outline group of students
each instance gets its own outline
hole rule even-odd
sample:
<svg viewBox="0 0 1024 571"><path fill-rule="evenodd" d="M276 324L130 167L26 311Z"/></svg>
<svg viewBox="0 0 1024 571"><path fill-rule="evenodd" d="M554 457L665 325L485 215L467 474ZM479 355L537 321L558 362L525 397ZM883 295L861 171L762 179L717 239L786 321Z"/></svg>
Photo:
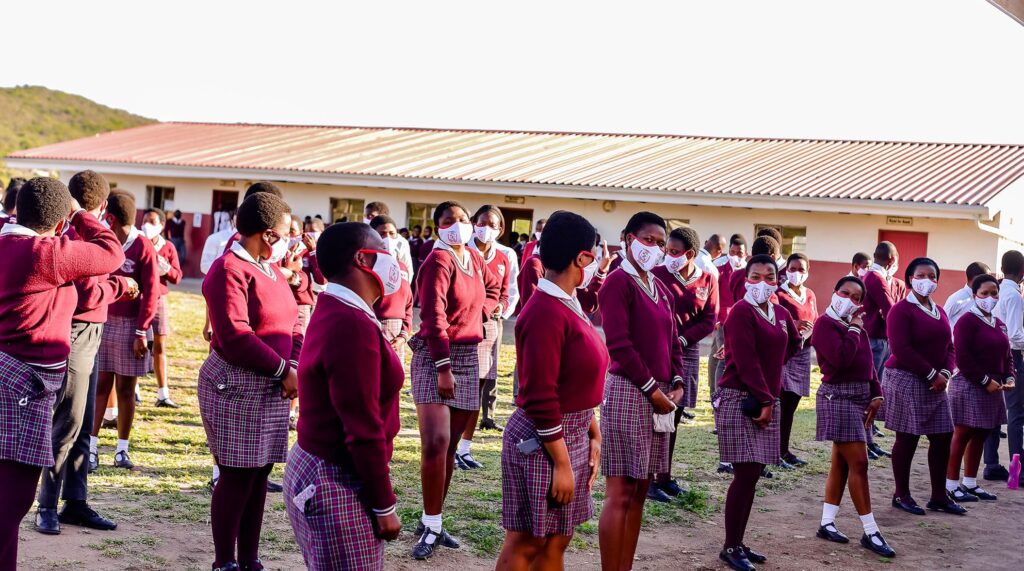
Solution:
<svg viewBox="0 0 1024 571"><path fill-rule="evenodd" d="M1023 416L1014 381L1024 345L1023 255L1012 251L1003 256L1001 283L979 262L968 268L968 284L942 307L931 299L940 277L936 262L915 258L898 279L899 254L891 243L878 244L871 264L857 256L850 274L838 280L824 315L806 284L810 263L801 253L781 258L781 235L770 229L760 232L747 253L743 237L700 239L692 227L669 229L660 215L639 211L625 225L619 251L612 255L585 217L561 210L540 223L522 261L498 240L506 230L500 209L486 204L473 212L454 200L443 202L433 211L434 242L404 238L381 202L368 204L364 221L305 228L272 182L251 184L229 230L211 237L202 259L210 352L199 372L198 393L203 426L218 471L210 505L216 570L262 570L258 544L272 465L285 462L285 507L306 563L310 569L383 569L383 541L396 539L401 527L389 474L407 351L421 442L422 512L411 556L427 560L438 547L460 547L443 526L443 510L455 469L479 468L469 449L476 426L491 427L502 322L516 313L515 409L502 434L502 525L507 531L498 569L559 569L576 527L594 516L593 486L600 473L607 484L598 530L603 569L631 569L647 498L663 501L684 491L670 473L677 426L697 401L700 342L713 339L708 373L722 470L734 476L725 501L724 562L745 571L768 559L743 542L758 483L770 467L804 465L789 447L790 434L799 399L810 396L811 348L821 369L816 438L834 443L818 537L848 543L835 524L841 498L847 487L864 529L860 544L881 556L894 556L872 516L866 476L874 419L896 432L892 455L895 508L924 515L910 494L910 468L920 435L929 437L930 510L963 515L961 503L996 499L976 483L984 450L987 477L998 478L999 426L1009 418L1011 452L1020 452ZM41 177L24 183L0 233L0 253L35 271L0 274L0 481L9 492L0 497L0 570L15 568L18 524L30 507L42 471L37 528L59 533L59 523L113 529L85 501L85 476L97 452L81 428L86 418L102 422L102 404L112 391L120 404L115 465L131 467L127 449L137 378L149 371L147 333L167 334L163 280L174 282L175 250L160 241L161 212L148 211L137 230L132 195L111 191L101 176L86 170L68 185ZM288 451L289 424L296 424L298 442ZM414 300L419 305L420 326L413 331ZM62 483L66 508L55 513Z"/></svg>

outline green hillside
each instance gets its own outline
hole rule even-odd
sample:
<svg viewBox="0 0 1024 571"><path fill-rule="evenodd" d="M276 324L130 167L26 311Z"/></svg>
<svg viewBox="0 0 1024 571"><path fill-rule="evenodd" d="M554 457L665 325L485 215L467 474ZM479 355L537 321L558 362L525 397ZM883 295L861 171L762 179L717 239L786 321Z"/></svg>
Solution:
<svg viewBox="0 0 1024 571"><path fill-rule="evenodd" d="M7 171L2 159L13 151L130 127L153 122L154 120L138 116L125 111L104 106L83 97L36 86L20 86L11 88L0 88L0 179L4 184L12 176L19 176L15 171Z"/></svg>

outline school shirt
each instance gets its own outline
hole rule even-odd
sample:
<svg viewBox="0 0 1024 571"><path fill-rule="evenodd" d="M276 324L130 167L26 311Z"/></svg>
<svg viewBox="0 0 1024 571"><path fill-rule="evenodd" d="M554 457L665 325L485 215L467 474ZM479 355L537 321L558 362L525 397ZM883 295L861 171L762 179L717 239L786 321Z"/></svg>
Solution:
<svg viewBox="0 0 1024 571"><path fill-rule="evenodd" d="M657 267L651 272L665 284L674 300L674 312L680 341L684 347L694 346L713 332L718 312L718 294L717 279L694 264L693 272L689 278L685 278L678 272L671 272L664 266Z"/></svg>
<svg viewBox="0 0 1024 571"><path fill-rule="evenodd" d="M886 322L888 338L892 354L885 363L885 367L905 370L931 382L940 372L951 378L955 365L954 345L948 319L940 306L932 300L931 310L922 306L915 295L911 295L893 306L888 315Z"/></svg>
<svg viewBox="0 0 1024 571"><path fill-rule="evenodd" d="M973 299L973 293L970 286L964 286L964 287L950 295L943 306L944 311L945 311L950 322L951 327L955 330L955 326L961 316L965 315L974 306Z"/></svg>
<svg viewBox="0 0 1024 571"><path fill-rule="evenodd" d="M411 286L407 277L408 271L404 264L399 263L403 278L397 291L391 295L381 297L374 303L373 312L377 320L392 319L402 319L402 330L400 335L408 339L411 335L411 329L413 317L413 295Z"/></svg>
<svg viewBox="0 0 1024 571"><path fill-rule="evenodd" d="M629 261L625 260L618 271L609 274L599 292L601 318L611 362L609 372L627 379L649 398L659 387L657 382L667 382L674 387L684 385L683 349L677 330L672 298L666 286L654 274L648 273L649 288L640 282L639 274Z"/></svg>
<svg viewBox="0 0 1024 571"><path fill-rule="evenodd" d="M494 276L496 276L500 285L498 302L501 307L501 315L503 316L510 303L509 294L509 284L511 276L511 267L508 257L496 247L496 243L492 243L492 247L487 257L477 248L475 239L471 239L469 245L470 249L475 250L483 259L488 268Z"/></svg>
<svg viewBox="0 0 1024 571"><path fill-rule="evenodd" d="M515 403L533 421L539 438L547 443L563 437L561 418L565 414L594 408L600 404L609 360L608 351L600 335L584 313L577 299L546 279L542 279L538 285L538 291L523 310L515 325L516 366L519 376L519 392Z"/></svg>
<svg viewBox="0 0 1024 571"><path fill-rule="evenodd" d="M300 401L300 413L297 429L298 443L304 450L340 467L343 472L357 476L362 485L361 498L376 515L389 515L395 511L396 498L391 486L389 464L393 451L393 440L400 430L399 399L404 380L403 365L382 334L380 324L363 299L346 287L331 283L320 298L310 321L299 359L298 370Z"/></svg>
<svg viewBox="0 0 1024 571"><path fill-rule="evenodd" d="M816 297L813 291L805 286L802 289L802 296L798 296L790 287L790 283L785 283L778 289L778 303L788 310L791 316L798 321L806 321L814 324L818 318L818 314Z"/></svg>
<svg viewBox="0 0 1024 571"><path fill-rule="evenodd" d="M993 315L1000 319L1007 326L1007 334L1010 340L1012 350L1024 350L1024 298L1022 298L1020 285L1007 278L1000 281L999 292L999 302L993 311Z"/></svg>
<svg viewBox="0 0 1024 571"><path fill-rule="evenodd" d="M792 317L783 306L769 302L767 311L763 311L746 296L734 305L724 325L725 345L725 369L717 384L721 387L747 391L764 404L773 402L780 396L783 365L801 346L801 339Z"/></svg>
<svg viewBox="0 0 1024 571"><path fill-rule="evenodd" d="M136 228L132 227L122 247L125 259L123 265L111 274L133 278L138 283L140 296L134 300L120 299L109 306L109 315L135 318L136 336L145 337L156 314L161 293L157 255L152 243Z"/></svg>
<svg viewBox="0 0 1024 571"><path fill-rule="evenodd" d="M200 270L204 275L208 272L214 261L226 252L232 238L238 235L233 228L229 228L212 234L205 241L201 256L200 265Z"/></svg>
<svg viewBox="0 0 1024 571"><path fill-rule="evenodd" d="M887 339L887 317L893 306L908 295L907 285L901 280L894 277L890 278L886 277L886 271L876 264L873 264L863 279L865 290L863 305L865 329L870 339Z"/></svg>
<svg viewBox="0 0 1024 571"><path fill-rule="evenodd" d="M874 398L882 395L881 388L874 362L869 340L863 329L853 325L829 308L815 322L810 341L815 353L822 375L822 382L829 384L858 383L868 382L870 386L870 397Z"/></svg>
<svg viewBox="0 0 1024 571"><path fill-rule="evenodd" d="M176 249L172 243L159 237L157 243L153 245L157 255L167 261L170 267L167 273L159 276L160 292L161 295L168 295L169 291L168 284L179 284L183 275Z"/></svg>
<svg viewBox="0 0 1024 571"><path fill-rule="evenodd" d="M960 373L970 382L985 386L991 380L1002 384L1015 376L1012 354L1005 324L996 317L987 317L972 303L973 307L963 314L954 329L954 343L956 363Z"/></svg>
<svg viewBox="0 0 1024 571"><path fill-rule="evenodd" d="M213 330L211 347L230 364L276 378L284 378L289 365L296 366L303 338L298 319L298 309L286 280L277 265L255 260L241 245L236 243L228 254L215 261L203 283L202 288ZM345 343L336 343L340 347Z"/></svg>
<svg viewBox="0 0 1024 571"><path fill-rule="evenodd" d="M512 317L518 308L518 304L520 296L518 283L519 269L519 259L514 249L495 242L495 247L500 251L505 254L508 259L509 266L508 304L503 316L504 320Z"/></svg>
<svg viewBox="0 0 1024 571"><path fill-rule="evenodd" d="M703 272L711 274L717 279L719 276L719 270L707 249L701 248L698 252L694 262Z"/></svg>
<svg viewBox="0 0 1024 571"><path fill-rule="evenodd" d="M469 248L464 248L466 266L456 259L456 253L444 242L436 241L432 251L423 262L417 279L421 322L419 331L416 335L426 342L431 357L438 371L450 371L450 343L477 344L483 339L483 321L492 314L499 301L500 287L497 277L491 273L479 253Z"/></svg>
<svg viewBox="0 0 1024 571"><path fill-rule="evenodd" d="M0 350L28 365L57 371L65 369L70 347L69 333L78 298L73 282L80 279L112 273L124 261L124 255L117 237L92 215L81 209L72 216L70 224L78 235L78 239L67 236L41 237L33 230L14 223L6 223L0 231L0 249L7 263L7 271L0 272Z"/></svg>

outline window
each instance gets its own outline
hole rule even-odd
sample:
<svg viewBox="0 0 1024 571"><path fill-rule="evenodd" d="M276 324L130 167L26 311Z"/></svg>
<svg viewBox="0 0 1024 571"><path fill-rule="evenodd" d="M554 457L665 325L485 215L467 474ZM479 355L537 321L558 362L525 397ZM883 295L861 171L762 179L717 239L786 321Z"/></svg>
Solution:
<svg viewBox="0 0 1024 571"><path fill-rule="evenodd" d="M165 211L174 209L175 190L173 187L151 186L147 186L147 194L149 207Z"/></svg>
<svg viewBox="0 0 1024 571"><path fill-rule="evenodd" d="M783 256L788 256L794 253L806 253L806 227L785 226L772 224L755 224L755 234L765 228L774 228L783 234L782 253Z"/></svg>
<svg viewBox="0 0 1024 571"><path fill-rule="evenodd" d="M668 218L670 219L665 219L667 226L669 232L677 228L684 227L688 227L690 221L687 219L680 219Z"/></svg>
<svg viewBox="0 0 1024 571"><path fill-rule="evenodd" d="M355 221L362 222L364 217L364 207L365 201L360 199L353 199L331 198L331 217L328 222L333 223L345 221Z"/></svg>
<svg viewBox="0 0 1024 571"><path fill-rule="evenodd" d="M433 227L433 212L436 206L432 204L418 203L407 203L407 216L406 227L412 229L415 225L419 225L424 228L428 227Z"/></svg>

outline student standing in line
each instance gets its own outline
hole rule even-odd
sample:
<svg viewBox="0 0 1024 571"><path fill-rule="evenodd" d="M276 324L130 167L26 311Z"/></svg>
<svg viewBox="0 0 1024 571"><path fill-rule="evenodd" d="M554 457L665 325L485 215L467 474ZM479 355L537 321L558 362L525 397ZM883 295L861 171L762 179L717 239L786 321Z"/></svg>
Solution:
<svg viewBox="0 0 1024 571"><path fill-rule="evenodd" d="M291 214L287 203L271 193L261 192L247 197L237 211L237 228L241 239L213 264L202 286L213 328L210 354L199 371L198 390L200 410L209 448L221 472L211 499L211 519L215 551L214 569L225 571L264 569L259 560L259 542L269 474L274 464L284 462L287 456L289 401L297 395L297 361L302 342L298 321L298 309L278 262L287 255Z"/></svg>
<svg viewBox="0 0 1024 571"><path fill-rule="evenodd" d="M24 186L27 181L21 177L12 177L9 181L6 188L3 200L3 213L0 217L0 226L7 222L16 223L16 204L18 191Z"/></svg>
<svg viewBox="0 0 1024 571"><path fill-rule="evenodd" d="M715 276L702 270L696 263L699 236L693 228L685 227L672 230L668 240L664 265L655 268L651 273L664 283L672 295L674 314L680 342L683 346L684 374L685 387L683 403L677 408L673 421L677 431L685 407L695 408L697 399L701 341L713 332L717 318L718 284ZM672 468L677 432L673 431L669 436L668 471L657 474L648 494L648 499L665 502L683 492L683 488L672 477Z"/></svg>
<svg viewBox="0 0 1024 571"><path fill-rule="evenodd" d="M409 275L408 279L411 283L414 276L414 266L409 241L398 233L396 224L396 233L394 237L395 243L395 251L399 262L406 267ZM390 215L390 210L386 203L378 201L374 201L367 204L364 210L365 217L364 222L369 225L375 217L381 215Z"/></svg>
<svg viewBox="0 0 1024 571"><path fill-rule="evenodd" d="M535 230L531 237L530 241L526 243L523 253L523 258L526 259L534 255L534 250L539 244L541 236L547 221L546 219L542 218L535 223Z"/></svg>
<svg viewBox="0 0 1024 571"><path fill-rule="evenodd" d="M959 318L964 315L975 307L975 294L973 293L972 284L975 278L984 274L992 274L991 270L988 265L982 262L974 262L966 267L966 285L949 296L943 306L951 325L954 330Z"/></svg>
<svg viewBox="0 0 1024 571"><path fill-rule="evenodd" d="M380 297L373 305L375 316L380 321L383 334L403 364L406 346L412 334L413 308L413 294L408 275L408 269L399 261L398 266L402 282L397 291L390 295ZM390 216L381 215L374 218L370 225L383 240L385 250L397 261L396 224Z"/></svg>
<svg viewBox="0 0 1024 571"><path fill-rule="evenodd" d="M181 210L175 210L172 217L168 222L167 227L167 237L175 249L181 264L185 263L187 255L185 236L186 223L183 218Z"/></svg>
<svg viewBox="0 0 1024 571"><path fill-rule="evenodd" d="M779 459L779 398L782 388L783 365L801 346L802 340L794 320L784 307L771 301L777 282L778 265L772 255L757 254L750 260L744 271L746 288L746 295L734 305L725 324L726 344L725 369L719 380L719 389L713 398L721 461L729 463L733 469L734 478L727 493L725 505L725 541L719 557L734 569L745 571L754 570L753 563L764 563L768 558L744 545L744 537L756 491L756 485L767 465L777 463ZM772 242L777 244L773 238L761 237Z"/></svg>
<svg viewBox="0 0 1024 571"><path fill-rule="evenodd" d="M468 211L457 201L445 201L434 209L433 220L438 229L438 240L422 265L418 280L421 315L420 330L409 343L413 353L411 366L412 392L417 411L421 441L421 474L423 497L423 513L417 534L420 538L411 553L415 559L426 559L432 556L437 545L454 548L461 545L442 528L442 511L453 473L456 447L470 417L480 407L479 372L477 346L482 339L483 322L491 316L499 304L500 284L479 254L466 246L473 236L473 226Z"/></svg>
<svg viewBox="0 0 1024 571"><path fill-rule="evenodd" d="M619 270L609 275L599 293L602 322L611 362L606 380L601 408L600 424L604 453L601 459L602 472L607 479L606 492L599 528L602 568L625 570L631 569L639 537L644 505L653 475L669 471L668 448L673 413L684 397L683 349L678 335L671 295L665 285L650 272L662 262L667 238L665 221L651 212L638 212L631 217L626 227L627 254Z"/></svg>
<svg viewBox="0 0 1024 571"><path fill-rule="evenodd" d="M954 348L951 329L944 310L930 297L937 287L940 274L937 264L929 258L915 258L905 269L905 280L911 284L912 295L894 305L887 317L886 324L891 353L885 364L883 381L885 426L897 433L892 452L892 465L895 487L892 503L894 507L915 515L925 515L924 511L910 495L910 472L920 436L925 435L929 438L928 465L931 488L931 498L926 508L963 516L967 510L947 497L944 477L949 460L953 426L946 388L955 369Z"/></svg>
<svg viewBox="0 0 1024 571"><path fill-rule="evenodd" d="M153 345L153 367L158 387L157 407L180 408L171 398L167 381L167 366L166 343L167 337L170 333L170 323L167 306L168 284L179 284L183 275L175 247L161 236L163 228L164 214L157 209L147 209L143 216L142 232L153 244L157 257L159 272L159 284L160 296L151 328Z"/></svg>
<svg viewBox="0 0 1024 571"><path fill-rule="evenodd" d="M863 280L867 273L872 259L865 253L859 252L853 255L851 266L851 270L848 276L857 278Z"/></svg>
<svg viewBox="0 0 1024 571"><path fill-rule="evenodd" d="M999 301L999 285L995 277L983 273L973 280L971 306L954 328L954 343L958 372L950 382L949 395L954 431L946 477L946 488L951 500L959 503L983 500L996 500L996 496L982 489L977 482L978 471L985 442L992 430L998 430L1007 415L1003 396L1006 392L1015 388L1015 368L1005 325L992 314ZM964 482L959 481L961 461L964 466Z"/></svg>
<svg viewBox="0 0 1024 571"><path fill-rule="evenodd" d="M806 462L795 455L790 449L791 434L794 420L801 398L810 396L811 356L811 345L805 341L811 337L814 323L818 320L817 300L813 291L805 285L809 275L809 260L804 254L794 253L787 260L786 273L787 279L781 286L778 293L779 304L785 308L796 322L797 328L805 342L798 352L784 364L782 391L780 401L781 416L780 421L780 465L785 468L805 466Z"/></svg>
<svg viewBox="0 0 1024 571"><path fill-rule="evenodd" d="M0 249L8 260L25 271L0 271L0 388L0 409L6 421L0 423L0 511L0 571L13 571L17 568L18 532L21 520L30 510L42 467L53 466L52 428L55 393L63 386L70 347L69 337L77 295L70 282L113 272L123 262L124 256L116 237L72 198L64 184L53 178L36 178L29 181L19 190L17 198L17 222L7 222L0 231ZM66 227L73 228L79 239L62 235Z"/></svg>
<svg viewBox="0 0 1024 571"><path fill-rule="evenodd" d="M404 379L403 366L370 306L409 286L383 239L362 223L338 223L325 231L319 242L322 270L329 281L310 321L299 360L299 391L303 394L297 441L289 454L284 481L286 509L307 567L311 570L379 571L384 569L384 541L397 539L401 528L389 471L394 439L400 429L399 398ZM350 341L339 344L340 337Z"/></svg>
<svg viewBox="0 0 1024 571"><path fill-rule="evenodd" d="M811 339L822 374L822 381L816 396L816 440L833 442L831 465L826 481L822 516L817 536L838 543L848 543L849 539L837 529L836 520L844 490L848 485L850 495L863 527L861 545L883 557L894 557L895 552L881 535L871 509L865 427L869 427L883 400L867 334L863 330L863 321L860 315L864 286L859 277L847 276L839 280L825 314L817 319Z"/></svg>
<svg viewBox="0 0 1024 571"><path fill-rule="evenodd" d="M877 245L873 255L873 262L863 279L865 286L865 294L863 306L865 329L870 339L875 366L881 383L885 387L884 366L891 352L887 332L887 316L894 305L908 296L907 284L896 276L899 268L899 254L894 244L884 241ZM867 438L867 445L870 455L881 457L890 455L874 442L874 436L884 435L873 423ZM884 408L878 416L878 420L884 420Z"/></svg>
<svg viewBox="0 0 1024 571"><path fill-rule="evenodd" d="M1023 378L1024 366L1021 359L1024 352L1024 299L1022 299L1020 283L1024 280L1024 254L1014 249L1003 254L1001 261L1001 270L1004 277L1000 283L999 296L1000 300L992 314L998 318L1006 325L1014 364L1015 378ZM1008 390L1005 395L1005 402L1007 409L1007 438L1009 458L1015 453L1024 455L1021 444L1024 439L1024 392L1019 383L1012 390ZM999 430L994 430L986 441L984 452L985 471L984 478L991 481L1006 481L1009 476L1008 470L1000 464L999 452L1000 440Z"/></svg>
<svg viewBox="0 0 1024 571"><path fill-rule="evenodd" d="M498 570L563 569L563 555L578 525L593 517L594 505L591 493L600 466L601 434L593 410L600 402L609 357L602 339L576 299L576 291L586 287L596 272L595 228L581 216L560 210L551 216L545 229L545 245L541 253L546 269L537 292L518 319L516 326L517 365L522 379L515 412L509 420L502 442L502 524L506 531L505 542L497 564Z"/></svg>
<svg viewBox="0 0 1024 571"><path fill-rule="evenodd" d="M729 309L735 303L729 286L731 274L745 268L747 256L746 250L747 242L741 234L734 234L731 238L727 257L728 263L719 266L718 293L718 315L712 340L711 348L708 358L708 376L709 398L717 389L717 383L720 373L719 365L723 356L724 331L721 326Z"/></svg>

